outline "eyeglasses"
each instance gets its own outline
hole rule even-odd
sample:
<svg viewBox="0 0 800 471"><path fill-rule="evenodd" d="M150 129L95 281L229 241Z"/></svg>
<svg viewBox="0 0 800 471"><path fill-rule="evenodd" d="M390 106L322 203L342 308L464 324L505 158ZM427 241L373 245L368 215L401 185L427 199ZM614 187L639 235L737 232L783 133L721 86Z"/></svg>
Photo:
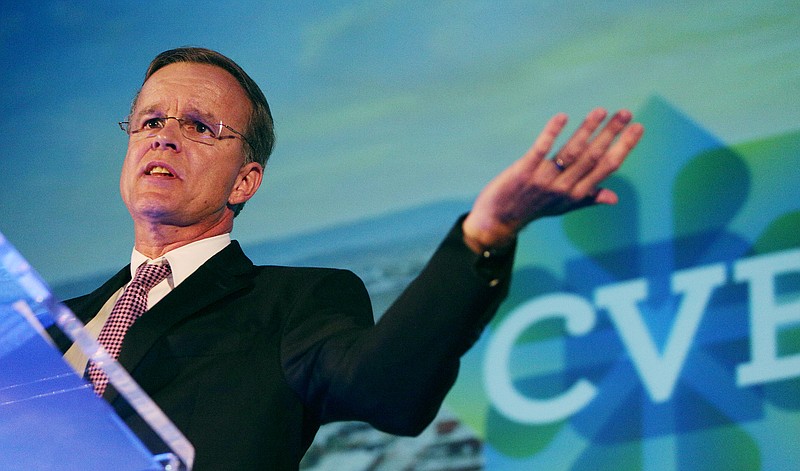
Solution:
<svg viewBox="0 0 800 471"><path fill-rule="evenodd" d="M209 145L213 145L214 141L239 137L245 142L252 147L243 134L225 124L221 121L216 124L210 125L196 119L167 116L168 117L157 117L145 119L139 124L128 121L122 121L118 123L119 127L131 137L144 133L142 137L155 137L159 131L165 127L168 120L173 119L178 122L180 131L184 137L193 141ZM227 129L237 135L222 135L223 129Z"/></svg>

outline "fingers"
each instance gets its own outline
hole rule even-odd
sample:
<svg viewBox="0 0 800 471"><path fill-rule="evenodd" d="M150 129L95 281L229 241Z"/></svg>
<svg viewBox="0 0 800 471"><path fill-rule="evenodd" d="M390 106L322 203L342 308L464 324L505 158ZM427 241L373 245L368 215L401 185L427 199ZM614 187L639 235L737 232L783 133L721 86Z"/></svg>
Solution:
<svg viewBox="0 0 800 471"><path fill-rule="evenodd" d="M611 190L604 188L602 188L595 193L591 198L593 200L593 204L613 205L618 203L619 199L617 194Z"/></svg>
<svg viewBox="0 0 800 471"><path fill-rule="evenodd" d="M589 113L579 127L556 155L554 160L559 160L565 167L573 164L585 151L591 137L606 117L607 113L605 109L601 108L596 108Z"/></svg>
<svg viewBox="0 0 800 471"><path fill-rule="evenodd" d="M593 204L615 204L619 198L612 190L598 188L600 182L617 170L642 136L643 128L640 124L631 124L632 114L626 110L618 111L602 126L607 117L606 109L598 108L589 113L583 122L552 160L546 159L556 140L567 124L566 114L559 114L550 119L526 154L490 181L478 195L469 214L462 224L465 240L472 249L477 251L489 247L502 247L509 243L531 221L548 216L561 215Z"/></svg>
<svg viewBox="0 0 800 471"><path fill-rule="evenodd" d="M604 156L614 140L632 119L632 114L626 110L621 110L613 116L602 130L587 146L582 156L574 162L575 169L572 171L576 174L584 174L593 169L596 165Z"/></svg>
<svg viewBox="0 0 800 471"><path fill-rule="evenodd" d="M594 192L598 185L610 175L618 170L630 152L636 146L644 131L642 124L635 123L617 131L619 137L609 148L607 142L600 157L587 156L586 162L592 162L587 171L573 186L573 195L585 195ZM617 200L611 201L600 199L602 192L598 195L597 203L613 204ZM582 171L584 169L575 169Z"/></svg>
<svg viewBox="0 0 800 471"><path fill-rule="evenodd" d="M552 117L548 122L531 147L526 154L525 160L529 161L529 165L536 165L544 159L550 152L555 141L564 128L567 122L567 115L563 113L559 113Z"/></svg>
<svg viewBox="0 0 800 471"><path fill-rule="evenodd" d="M605 117L605 110L597 109L590 112L585 121L555 158L556 163L555 167L559 167L558 163L565 167L556 178L555 185L577 201L594 194L600 195L596 189L598 184L619 168L629 153L640 140L644 128L639 124L630 124L633 115L627 110L621 110L614 114L594 138L590 137ZM597 198L595 202L602 203L615 201L615 198Z"/></svg>

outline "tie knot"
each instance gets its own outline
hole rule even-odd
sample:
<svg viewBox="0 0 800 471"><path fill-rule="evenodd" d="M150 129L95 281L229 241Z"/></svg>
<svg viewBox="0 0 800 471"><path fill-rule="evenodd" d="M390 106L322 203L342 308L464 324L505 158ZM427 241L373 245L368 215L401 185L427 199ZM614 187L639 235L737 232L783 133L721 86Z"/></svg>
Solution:
<svg viewBox="0 0 800 471"><path fill-rule="evenodd" d="M166 260L162 265L144 263L139 266L133 279L130 284L143 287L147 291L166 278L171 272L171 268Z"/></svg>

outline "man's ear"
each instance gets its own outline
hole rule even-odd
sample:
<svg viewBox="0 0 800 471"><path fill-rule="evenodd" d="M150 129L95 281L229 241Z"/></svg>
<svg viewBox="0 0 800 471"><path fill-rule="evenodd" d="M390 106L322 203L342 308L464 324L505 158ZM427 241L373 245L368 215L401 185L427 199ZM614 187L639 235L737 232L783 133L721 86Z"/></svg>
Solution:
<svg viewBox="0 0 800 471"><path fill-rule="evenodd" d="M233 188L228 200L228 205L233 206L238 205L246 202L254 195L260 186L263 176L263 168L258 162L249 162L242 166L239 172L236 183Z"/></svg>

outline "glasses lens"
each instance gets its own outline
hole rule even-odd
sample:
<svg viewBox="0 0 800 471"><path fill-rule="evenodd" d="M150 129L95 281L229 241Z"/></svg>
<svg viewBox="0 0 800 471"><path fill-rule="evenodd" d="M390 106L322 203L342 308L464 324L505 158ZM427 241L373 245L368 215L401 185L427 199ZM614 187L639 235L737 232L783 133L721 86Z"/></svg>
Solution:
<svg viewBox="0 0 800 471"><path fill-rule="evenodd" d="M209 139L216 139L219 134L220 125L209 125L201 121L192 119L185 118L181 120L181 128L185 137L194 140L198 140L205 141Z"/></svg>

